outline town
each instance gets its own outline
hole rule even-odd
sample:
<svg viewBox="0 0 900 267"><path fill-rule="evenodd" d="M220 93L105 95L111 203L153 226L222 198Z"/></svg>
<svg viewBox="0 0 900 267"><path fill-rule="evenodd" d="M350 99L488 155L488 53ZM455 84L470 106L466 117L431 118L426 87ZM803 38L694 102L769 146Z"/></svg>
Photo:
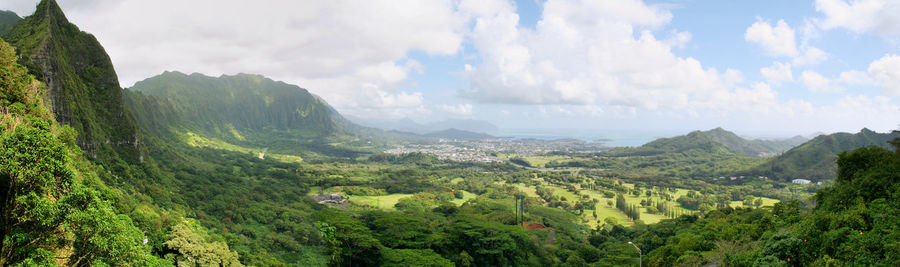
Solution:
<svg viewBox="0 0 900 267"><path fill-rule="evenodd" d="M425 153L434 155L441 159L456 161L483 162L497 162L507 160L498 155L512 154L523 156L532 156L556 151L563 152L572 152L587 153L603 151L612 148L600 142L591 142L575 139L560 139L552 140L530 139L498 138L491 139L439 139L435 142L422 144L418 143L404 144L384 151L389 154Z"/></svg>

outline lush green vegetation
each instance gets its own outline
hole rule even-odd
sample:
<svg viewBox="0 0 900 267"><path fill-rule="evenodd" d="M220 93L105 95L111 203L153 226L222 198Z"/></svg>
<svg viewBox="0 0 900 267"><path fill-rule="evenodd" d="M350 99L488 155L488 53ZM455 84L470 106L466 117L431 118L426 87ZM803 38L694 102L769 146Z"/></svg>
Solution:
<svg viewBox="0 0 900 267"><path fill-rule="evenodd" d="M146 237L127 215L121 214L113 207L117 192L105 186L99 179L93 167L85 160L75 142L76 133L71 127L61 127L54 119L43 99L46 91L24 68L16 63L17 58L12 47L0 39L0 131L0 219L0 265L114 265L118 264L141 265L162 265L167 263L151 253L151 247L141 242Z"/></svg>
<svg viewBox="0 0 900 267"><path fill-rule="evenodd" d="M16 25L21 19L18 15L11 11L6 11L0 10L0 36L2 36Z"/></svg>
<svg viewBox="0 0 900 267"><path fill-rule="evenodd" d="M801 137L779 140L766 140L754 139L750 140L740 137L733 133L720 128L716 128L708 131L695 131L683 136L668 138L662 138L649 143L641 147L667 151L676 150L692 147L699 145L716 144L723 146L729 150L743 155L752 156L769 156L781 153L807 141L805 138Z"/></svg>
<svg viewBox="0 0 900 267"><path fill-rule="evenodd" d="M890 266L900 260L900 216L900 193L900 153L877 147L867 147L840 154L838 158L838 177L834 185L816 192L815 199L818 205L811 209L795 201L779 203L770 209L728 208L710 211L700 216L685 216L644 227L603 229L591 237L592 243L632 241L645 251L646 264L656 266L696 266L711 263L732 266Z"/></svg>
<svg viewBox="0 0 900 267"><path fill-rule="evenodd" d="M758 175L763 175L786 181L794 179L806 179L814 181L832 180L837 176L835 160L838 154L845 151L851 151L859 147L874 146L888 148L891 140L900 137L899 133L877 133L867 129L863 129L857 134L844 133L837 133L829 135L821 135L806 143L788 151L757 167L752 169L747 173Z"/></svg>
<svg viewBox="0 0 900 267"><path fill-rule="evenodd" d="M3 35L4 39L18 49L20 63L28 68L29 72L46 85L53 111L58 121L73 128L79 133L76 142L90 156L111 164L131 163L140 161L141 151L139 131L134 120L123 104L122 91L112 64L104 49L92 35L81 31L77 27L69 22L55 1L40 1L34 14L23 19L13 28Z"/></svg>
<svg viewBox="0 0 900 267"><path fill-rule="evenodd" d="M900 153L874 146L838 155L834 186L795 185L754 175L755 167L781 160L795 172L829 163L825 159L797 154L823 155L890 140L864 131L855 139L822 137L773 159L755 156L783 149L790 144L743 139L720 129L655 141L639 148L622 148L595 154L558 153L526 157L511 156L504 163L470 163L445 161L424 153L397 155L373 153L388 142L381 133L349 124L321 100L298 87L251 75L214 77L168 73L144 81L122 95L106 94L110 103L83 96L118 89L109 59L94 39L67 22L53 0L43 0L36 13L7 34L23 47L20 60L9 45L0 43L0 265L275 266L619 266L639 263L630 241L644 250L644 264L654 266L718 264L732 266L889 265L900 260ZM62 107L50 109L43 99L46 90L29 73L58 82ZM337 204L318 204L311 196L340 193ZM119 130L108 119L125 118ZM136 142L117 143L124 134ZM132 110L142 132L130 121ZM42 64L51 64L56 71L48 73Z"/></svg>
<svg viewBox="0 0 900 267"><path fill-rule="evenodd" d="M157 111L168 113L162 118L140 116L142 127L152 131L165 130L169 127L178 126L233 143L238 143L254 137L254 133L258 131L274 130L291 131L296 139L308 139L333 135L341 131L340 123L344 123L343 118L321 99L296 86L274 81L258 75L240 74L232 76L210 77L199 74L188 75L177 72L166 72L160 75L138 82L130 90L150 97L139 100L163 102L167 109ZM130 105L140 108L139 101L131 100ZM260 140L249 140L259 144ZM142 111L137 114L148 114Z"/></svg>

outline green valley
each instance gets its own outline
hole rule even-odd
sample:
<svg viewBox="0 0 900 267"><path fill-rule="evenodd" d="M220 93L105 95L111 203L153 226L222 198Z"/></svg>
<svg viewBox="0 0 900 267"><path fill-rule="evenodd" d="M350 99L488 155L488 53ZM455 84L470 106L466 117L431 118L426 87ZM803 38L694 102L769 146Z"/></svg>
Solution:
<svg viewBox="0 0 900 267"><path fill-rule="evenodd" d="M34 14L23 18L11 12L0 12L0 241L0 266L643 266L891 266L900 260L900 132L878 133L864 128L859 134L837 133L812 138L750 139L720 128L657 139L636 147L612 147L600 141L507 137L452 128L421 134L366 128L348 120L324 99L299 86L253 74L211 76L168 71L121 89L112 61L96 38L71 24L55 0L41 0ZM471 113L471 105L443 106L446 112Z"/></svg>

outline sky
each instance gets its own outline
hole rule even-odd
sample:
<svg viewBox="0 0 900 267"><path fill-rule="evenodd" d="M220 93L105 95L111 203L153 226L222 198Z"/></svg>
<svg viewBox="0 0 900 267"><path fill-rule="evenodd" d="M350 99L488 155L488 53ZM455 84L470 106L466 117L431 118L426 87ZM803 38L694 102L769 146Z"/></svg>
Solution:
<svg viewBox="0 0 900 267"><path fill-rule="evenodd" d="M360 118L383 119L409 118L423 122L450 119L475 119L488 121L505 129L524 129L553 132L683 132L721 127L746 136L777 137L869 129L884 132L900 128L900 1L880 0L749 1L651 0L580 1L576 0L461 0L439 1L408 0L264 1L218 0L57 0L71 22L95 35L111 56L123 88L168 70L211 75L253 73L296 84L324 98L342 114ZM24 16L32 13L38 0L2 0L0 7Z"/></svg>

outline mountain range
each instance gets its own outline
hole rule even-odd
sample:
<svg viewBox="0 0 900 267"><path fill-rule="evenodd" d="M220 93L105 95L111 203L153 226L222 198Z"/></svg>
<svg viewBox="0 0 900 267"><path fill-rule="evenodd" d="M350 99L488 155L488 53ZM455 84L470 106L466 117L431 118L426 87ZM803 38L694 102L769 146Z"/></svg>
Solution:
<svg viewBox="0 0 900 267"><path fill-rule="evenodd" d="M636 155L647 155L678 152L684 152L690 150L700 150L709 153L721 153L760 157L774 156L808 140L799 136L793 138L772 140L752 139L745 139L732 132L720 128L716 128L706 131L694 131L685 135L668 138L660 138L635 148L626 148L616 149L610 152L625 155L631 154Z"/></svg>
<svg viewBox="0 0 900 267"><path fill-rule="evenodd" d="M880 133L865 128L856 134L847 133L837 133L826 135L820 135L773 158L764 164L752 169L750 173L772 177L776 179L788 181L794 179L805 179L813 181L831 180L837 177L837 166L835 160L840 153L863 147L875 146L890 149L890 141L900 137L900 132Z"/></svg>
<svg viewBox="0 0 900 267"><path fill-rule="evenodd" d="M18 15L11 11L6 11L0 10L0 36L2 36L16 25L22 18L18 16Z"/></svg>
<svg viewBox="0 0 900 267"><path fill-rule="evenodd" d="M874 146L890 148L889 140L900 137L900 133L878 133L865 128L856 134L846 133L822 134L810 140L799 136L787 139L773 140L745 139L720 127L706 131L694 131L682 136L658 139L639 147L631 148L617 148L601 154L608 156L651 156L675 153L694 156L715 155L722 158L738 155L754 157L766 157L764 161L740 173L741 175L764 176L783 181L790 181L796 179L807 179L815 182L834 179L837 175L837 166L835 160L840 153L863 147Z"/></svg>

